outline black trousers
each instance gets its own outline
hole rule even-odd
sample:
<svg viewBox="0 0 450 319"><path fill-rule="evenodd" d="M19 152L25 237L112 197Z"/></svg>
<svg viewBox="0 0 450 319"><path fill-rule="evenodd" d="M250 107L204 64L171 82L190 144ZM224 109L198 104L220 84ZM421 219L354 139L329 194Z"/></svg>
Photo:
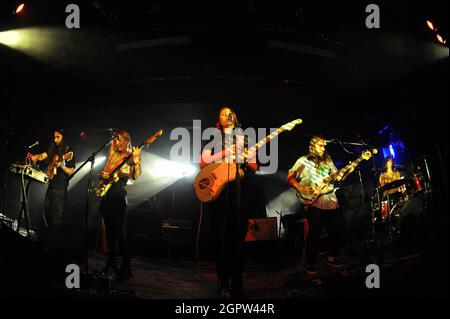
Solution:
<svg viewBox="0 0 450 319"><path fill-rule="evenodd" d="M39 238L42 245L56 253L60 253L64 252L64 241L63 243L64 234L62 225L64 209L66 199L67 191L66 189L60 189L48 188L45 196L43 216L41 223Z"/></svg>
<svg viewBox="0 0 450 319"><path fill-rule="evenodd" d="M241 195L241 211L238 210L235 184L231 181L221 194L214 202L210 203L208 208L209 212L211 238L213 241L214 257L217 275L221 286L227 286L231 284L231 293L237 297L242 294L243 286L244 248L245 239L248 225L247 209ZM246 185L243 181L241 187L242 191Z"/></svg>
<svg viewBox="0 0 450 319"><path fill-rule="evenodd" d="M309 207L306 213L309 228L306 246L306 263L313 266L317 260L317 255L319 247L320 239L324 227L326 227L328 234L329 255L336 257L340 256L341 244L341 237L342 211L340 208L333 210L324 210L314 207Z"/></svg>
<svg viewBox="0 0 450 319"><path fill-rule="evenodd" d="M66 198L67 193L67 189L58 189L48 188L46 194L44 204L44 227L45 227L51 230L58 228L61 224L63 219L63 215Z"/></svg>
<svg viewBox="0 0 450 319"><path fill-rule="evenodd" d="M116 261L116 251L117 245L122 259L122 267L129 267L131 263L129 253L126 237L126 225L125 221L126 203L126 193L124 189L123 192L120 192L112 194L107 193L105 197L103 197L100 206L100 212L103 218L105 225L106 235L108 246L108 250L109 258L108 262L110 266L115 267Z"/></svg>

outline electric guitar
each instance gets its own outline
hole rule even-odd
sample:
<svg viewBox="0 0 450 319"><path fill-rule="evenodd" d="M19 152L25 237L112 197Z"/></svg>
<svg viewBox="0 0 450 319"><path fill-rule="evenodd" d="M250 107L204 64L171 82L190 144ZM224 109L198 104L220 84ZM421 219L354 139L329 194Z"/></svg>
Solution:
<svg viewBox="0 0 450 319"><path fill-rule="evenodd" d="M60 158L59 155L55 155L52 160L47 169L47 174L50 181L57 173L57 169L58 165L64 161L69 161L73 159L73 153L72 151L65 154Z"/></svg>
<svg viewBox="0 0 450 319"><path fill-rule="evenodd" d="M120 164L116 166L112 172L109 172L109 179L104 179L100 180L99 184L96 188L96 193L98 197L103 197L107 193L111 186L119 180L119 172L120 168L128 162L132 156L132 152L126 156L124 158ZM160 130L145 141L139 145L138 149L142 149L145 145L153 143L157 138L163 134L163 130Z"/></svg>
<svg viewBox="0 0 450 319"><path fill-rule="evenodd" d="M379 152L375 149L364 152L359 158L345 166L336 173L323 178L322 181L313 185L310 185L314 192L311 194L305 194L298 191L296 196L299 198L303 205L308 206L312 205L323 195L332 193L336 189L334 183L337 179L341 182L364 160L370 159L373 155Z"/></svg>
<svg viewBox="0 0 450 319"><path fill-rule="evenodd" d="M196 177L193 185L198 199L203 202L209 202L215 200L220 195L226 184L236 179L236 163L231 163L222 162L220 163L212 163L203 168ZM238 163L243 163L245 158L252 158L256 153L259 148L286 130L290 131L297 125L302 123L302 119L297 119L282 126L261 140L246 151L234 157L238 160ZM239 174L242 178L244 175L244 171L239 167Z"/></svg>

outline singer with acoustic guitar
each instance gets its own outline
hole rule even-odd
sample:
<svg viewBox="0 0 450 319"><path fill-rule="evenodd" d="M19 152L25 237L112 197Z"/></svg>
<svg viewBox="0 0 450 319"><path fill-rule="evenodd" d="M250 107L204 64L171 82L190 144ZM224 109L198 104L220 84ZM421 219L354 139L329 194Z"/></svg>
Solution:
<svg viewBox="0 0 450 319"><path fill-rule="evenodd" d="M236 173L235 164L236 155L245 151L246 145L243 134L237 134L233 139L233 131L238 123L237 114L229 107L222 107L219 112L216 124L220 139L215 139L215 143L208 143L202 151L200 166L201 170L215 163L228 163L230 174L226 178L230 181L216 198L208 203L210 227L214 249L214 257L218 282L218 298L224 299L235 298L241 298L243 294L243 247L248 225L248 219L245 207L245 198L241 195L245 194L246 182L246 174L241 177L236 185L235 177ZM254 173L258 168L255 158L256 154L251 158L243 159L246 163L241 166L242 172L249 173ZM242 200L238 208L238 194Z"/></svg>

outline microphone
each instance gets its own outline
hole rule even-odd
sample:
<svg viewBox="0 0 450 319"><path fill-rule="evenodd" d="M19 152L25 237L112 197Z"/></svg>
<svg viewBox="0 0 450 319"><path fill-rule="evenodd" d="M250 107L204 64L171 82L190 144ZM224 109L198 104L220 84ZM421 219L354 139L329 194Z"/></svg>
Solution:
<svg viewBox="0 0 450 319"><path fill-rule="evenodd" d="M329 140L325 140L326 144L338 144L339 143L336 139L333 139Z"/></svg>
<svg viewBox="0 0 450 319"><path fill-rule="evenodd" d="M119 133L119 130L117 129L113 131L111 136L111 140L118 139L119 135L118 131Z"/></svg>
<svg viewBox="0 0 450 319"><path fill-rule="evenodd" d="M30 149L40 144L40 142L39 141L35 141L35 142L27 147L29 149Z"/></svg>
<svg viewBox="0 0 450 319"><path fill-rule="evenodd" d="M229 113L228 116L228 123L231 124L233 123L233 118L232 113Z"/></svg>

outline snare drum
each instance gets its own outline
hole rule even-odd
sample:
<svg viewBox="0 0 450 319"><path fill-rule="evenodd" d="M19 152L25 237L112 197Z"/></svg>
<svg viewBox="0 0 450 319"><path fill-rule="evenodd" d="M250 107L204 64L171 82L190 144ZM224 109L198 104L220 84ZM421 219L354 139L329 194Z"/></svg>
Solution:
<svg viewBox="0 0 450 319"><path fill-rule="evenodd" d="M381 203L381 216L383 221L386 220L389 214L391 205L389 200L383 200Z"/></svg>

